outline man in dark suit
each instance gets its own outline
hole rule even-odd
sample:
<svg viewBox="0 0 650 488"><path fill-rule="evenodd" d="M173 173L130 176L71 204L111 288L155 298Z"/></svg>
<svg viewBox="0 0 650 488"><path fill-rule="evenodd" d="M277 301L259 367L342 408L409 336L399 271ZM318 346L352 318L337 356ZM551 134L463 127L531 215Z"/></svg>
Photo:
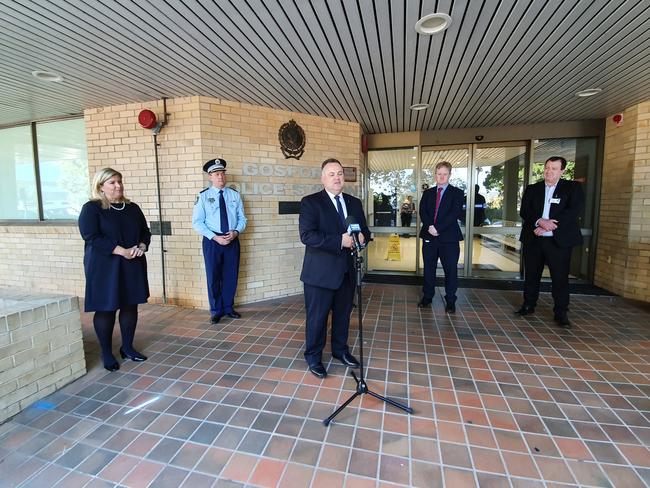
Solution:
<svg viewBox="0 0 650 488"><path fill-rule="evenodd" d="M463 211L464 195L462 190L449 184L452 165L447 162L441 162L436 165L435 181L437 185L425 191L422 196L419 209L422 226L419 237L423 240L422 248L424 267L424 279L423 296L418 304L419 308L429 306L435 293L435 285L437 261L441 261L445 276L445 309L447 313L455 313L456 293L458 284L457 269L460 251L459 243L463 238L458 222L459 217Z"/></svg>
<svg viewBox="0 0 650 488"><path fill-rule="evenodd" d="M523 220L520 240L523 246L525 277L523 297L524 303L516 313L523 316L533 313L538 299L540 282L545 263L549 267L552 283L552 294L554 301L554 320L563 328L571 328L567 313L569 302L569 280L570 260L573 246L580 245L583 241L578 220L583 212L585 197L580 183L561 179L567 163L563 157L551 157L545 162L544 173L544 180L528 186L523 194L520 213Z"/></svg>
<svg viewBox="0 0 650 488"><path fill-rule="evenodd" d="M342 193L344 181L343 167L338 160L332 158L323 161L321 180L324 187L322 191L304 197L301 202L299 220L300 241L306 246L301 277L304 287L306 314L306 338L304 355L310 371L319 378L326 378L327 372L322 362L322 352L326 342L328 314L332 313L331 349L333 357L350 367L359 367L359 362L349 351L347 343L350 318L356 282L356 276L351 252L354 242L345 225L345 219L352 215L360 225L361 231L358 237L361 244L366 243L370 236L361 201L351 195Z"/></svg>

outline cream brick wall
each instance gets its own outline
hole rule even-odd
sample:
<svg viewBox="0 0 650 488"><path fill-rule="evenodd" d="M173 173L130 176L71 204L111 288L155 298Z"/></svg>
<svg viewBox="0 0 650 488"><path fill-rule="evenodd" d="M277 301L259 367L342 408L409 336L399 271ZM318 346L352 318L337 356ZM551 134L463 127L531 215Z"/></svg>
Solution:
<svg viewBox="0 0 650 488"><path fill-rule="evenodd" d="M328 157L337 157L347 166L361 167L359 124L204 97L188 97L167 100L168 123L158 136L160 177L162 193L162 220L171 222L173 234L165 237L166 292L170 303L207 309L207 295L200 236L191 228L191 216L196 194L207 186L207 180L201 170L204 161L221 156L228 161L228 185L234 184L241 192L249 225L241 237L242 251L237 304L300 293L302 289L299 276L304 249L298 238L298 215L278 215L278 201L297 201L319 183L318 177L308 175L308 171L319 170L321 162ZM163 102L158 101L92 109L85 112L90 177L99 169L108 166L123 172L127 196L140 205L148 221L159 220L152 131L143 129L137 124L137 114L144 108L152 109L161 119ZM0 278L4 285L74 294L84 297L83 244L75 225L0 226ZM278 141L278 129L291 118L301 125L306 135L305 153L300 160L283 158ZM152 302L160 301L162 296L162 279L159 238L155 235L147 255ZM260 168L295 168L298 176L286 177L253 174ZM346 191L358 194L361 186L359 182L347 186Z"/></svg>
<svg viewBox="0 0 650 488"><path fill-rule="evenodd" d="M625 110L622 127L616 127L610 116L607 120L598 242L595 271L595 284L626 297L650 302L650 101Z"/></svg>
<svg viewBox="0 0 650 488"><path fill-rule="evenodd" d="M86 368L82 337L78 297L68 297L60 296L43 298L31 294L0 289L0 362L0 423L21 411L35 401L49 395L63 386L85 374ZM5 303L7 298L12 299L9 305Z"/></svg>
<svg viewBox="0 0 650 488"><path fill-rule="evenodd" d="M66 293L83 297L85 282L83 270L83 243L76 225L32 225L28 226L0 226L0 285L6 287Z"/></svg>

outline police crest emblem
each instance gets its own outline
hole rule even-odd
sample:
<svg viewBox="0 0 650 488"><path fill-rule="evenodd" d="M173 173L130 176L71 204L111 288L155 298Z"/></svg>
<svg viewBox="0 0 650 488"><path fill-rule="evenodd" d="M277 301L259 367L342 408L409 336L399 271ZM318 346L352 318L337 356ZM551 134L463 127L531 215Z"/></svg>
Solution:
<svg viewBox="0 0 650 488"><path fill-rule="evenodd" d="M304 131L293 119L282 125L279 130L279 140L282 152L286 159L291 158L299 159L303 154L306 140Z"/></svg>

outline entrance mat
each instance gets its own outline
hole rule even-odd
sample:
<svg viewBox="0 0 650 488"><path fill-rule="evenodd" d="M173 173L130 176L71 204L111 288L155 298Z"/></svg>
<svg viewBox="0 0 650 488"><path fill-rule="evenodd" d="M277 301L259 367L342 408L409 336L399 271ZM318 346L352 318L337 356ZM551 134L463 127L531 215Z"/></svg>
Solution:
<svg viewBox="0 0 650 488"><path fill-rule="evenodd" d="M495 279L459 278L459 288L468 288L523 291L523 280L499 280ZM378 274L365 274L363 281L367 283L375 283L422 286L424 278L420 276L408 275ZM591 284L585 283L570 283L569 287L572 294L612 296L617 296L614 293ZM551 282L543 280L540 287L541 292L551 292ZM436 277L436 286L444 286L444 277Z"/></svg>

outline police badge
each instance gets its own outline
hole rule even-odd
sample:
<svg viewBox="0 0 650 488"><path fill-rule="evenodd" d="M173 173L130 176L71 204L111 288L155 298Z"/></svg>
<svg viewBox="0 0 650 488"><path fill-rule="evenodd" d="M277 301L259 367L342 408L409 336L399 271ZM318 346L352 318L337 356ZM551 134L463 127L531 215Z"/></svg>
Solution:
<svg viewBox="0 0 650 488"><path fill-rule="evenodd" d="M286 159L291 158L300 159L304 152L305 142L305 134L302 128L293 119L282 125L279 130L279 140L282 152Z"/></svg>

